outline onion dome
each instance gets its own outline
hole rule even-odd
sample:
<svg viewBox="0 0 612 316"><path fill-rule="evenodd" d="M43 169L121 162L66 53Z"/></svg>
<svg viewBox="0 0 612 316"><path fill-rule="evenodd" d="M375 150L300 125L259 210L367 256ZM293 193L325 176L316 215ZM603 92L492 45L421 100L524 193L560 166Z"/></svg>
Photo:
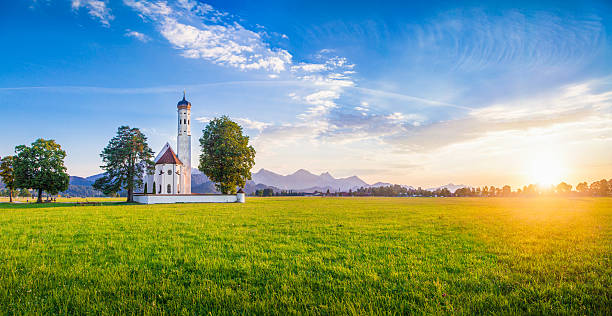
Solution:
<svg viewBox="0 0 612 316"><path fill-rule="evenodd" d="M185 96L185 92L184 91L184 95L182 100L178 102L177 107L177 108L182 109L189 109L191 108L191 104L190 102L186 100Z"/></svg>

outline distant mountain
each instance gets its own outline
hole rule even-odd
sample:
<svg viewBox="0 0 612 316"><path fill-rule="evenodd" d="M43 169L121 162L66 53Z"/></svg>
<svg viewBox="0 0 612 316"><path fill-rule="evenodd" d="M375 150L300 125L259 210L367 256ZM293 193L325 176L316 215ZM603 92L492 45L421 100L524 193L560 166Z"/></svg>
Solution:
<svg viewBox="0 0 612 316"><path fill-rule="evenodd" d="M300 169L293 173L288 175L281 175L265 169L262 169L257 172L252 174L252 180L247 181L244 190L247 194L251 194L258 190L270 188L277 192L284 190L290 190L298 192L315 192L313 191L325 192L328 190L331 192L355 190L360 188L389 186L394 184L383 182L378 182L370 185L358 177L354 176L343 178L335 178L328 171L319 175L314 174L304 169ZM98 179L104 176L104 173L85 177L70 176L70 182L69 189L61 194L66 195L83 197L90 196L104 196L101 192L93 189L92 185ZM192 173L191 184L193 193L218 193L213 183L203 173L192 167ZM446 187L453 193L457 188L466 187L465 185L457 185L449 184L440 188ZM403 184L402 187L412 189L414 188Z"/></svg>
<svg viewBox="0 0 612 316"><path fill-rule="evenodd" d="M272 186L284 190L291 190L304 192L325 191L328 189L333 192L342 191L354 190L361 187L368 187L368 184L356 176L344 178L335 178L327 172L320 175L313 174L306 170L301 169L289 175L284 176L265 169L261 169L256 173L252 174L252 178L255 183L264 184L268 186Z"/></svg>
<svg viewBox="0 0 612 316"><path fill-rule="evenodd" d="M95 180L89 180L90 177L86 178L74 176L70 176L69 185L68 189L60 194L63 196L82 197L100 197L105 195L102 192L95 190L92 186Z"/></svg>
<svg viewBox="0 0 612 316"><path fill-rule="evenodd" d="M98 174L95 175L91 176L90 176L84 179L91 181L92 184L98 179L103 177L105 174L106 173L102 173Z"/></svg>
<svg viewBox="0 0 612 316"><path fill-rule="evenodd" d="M460 185L456 185L452 183L451 183L438 187L426 189L426 190L430 191L434 191L438 189L442 189L446 188L447 189L452 193L454 193L457 189L469 187L469 186L461 184Z"/></svg>
<svg viewBox="0 0 612 316"><path fill-rule="evenodd" d="M219 193L216 189L214 183L207 178L203 173L196 169L192 169L192 176L191 181L192 189L191 187L192 193ZM267 188L271 188L276 192L280 192L280 189L263 184L256 183L249 179L243 189L245 193L250 194L254 193L257 190L262 190Z"/></svg>
<svg viewBox="0 0 612 316"><path fill-rule="evenodd" d="M86 178L75 176L70 176L70 180L69 183L73 185L81 185L90 186L95 182L90 180L89 180Z"/></svg>

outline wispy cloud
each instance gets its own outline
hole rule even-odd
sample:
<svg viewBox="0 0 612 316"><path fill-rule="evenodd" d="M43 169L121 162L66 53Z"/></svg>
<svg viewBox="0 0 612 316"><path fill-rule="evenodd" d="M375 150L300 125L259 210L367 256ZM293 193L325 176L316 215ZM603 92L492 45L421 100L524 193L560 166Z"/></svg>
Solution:
<svg viewBox="0 0 612 316"><path fill-rule="evenodd" d="M273 124L265 122L253 120L248 118L236 117L232 117L231 119L238 123L240 126L246 129L261 131L263 129L273 125ZM199 117L195 119L198 121L206 124L212 120L214 118L208 117Z"/></svg>
<svg viewBox="0 0 612 316"><path fill-rule="evenodd" d="M479 71L485 69L511 68L515 70L526 70L542 67L555 67L584 62L589 57L597 54L603 43L604 29L600 18L593 16L580 17L568 15L562 16L549 12L518 10L503 11L492 14L479 9L467 9L450 11L442 14L425 24L411 27L408 33L416 39L417 51L429 60L451 64L456 69L464 71Z"/></svg>
<svg viewBox="0 0 612 316"><path fill-rule="evenodd" d="M152 39L150 37L142 33L128 29L127 28L125 35L125 36L134 38L144 43L148 42Z"/></svg>
<svg viewBox="0 0 612 316"><path fill-rule="evenodd" d="M71 4L73 9L73 10L77 11L84 7L87 10L89 15L99 20L104 26L109 27L111 22L114 18L111 12L111 10L108 6L108 2L104 0L72 0Z"/></svg>
<svg viewBox="0 0 612 316"><path fill-rule="evenodd" d="M291 62L292 56L287 51L280 49L274 49L264 42L259 34L245 28L236 21L226 21L222 18L228 15L216 10L209 5L187 0L180 1L174 6L162 1L154 2L131 0L124 0L125 4L136 10L141 17L153 22L161 34L177 49L187 58L198 58L207 60L217 64L233 67L245 70L263 70L278 73L285 70Z"/></svg>
<svg viewBox="0 0 612 316"><path fill-rule="evenodd" d="M527 99L520 99L501 104L495 104L470 111L467 116L446 121L437 122L417 128L405 130L401 133L390 135L383 140L407 150L431 150L463 142L467 142L486 137L496 133L503 133L511 131L524 132L529 130L550 128L554 126L575 124L583 122L605 122L612 123L612 91L608 90L597 92L598 81L567 86L553 92L540 96L533 96Z"/></svg>

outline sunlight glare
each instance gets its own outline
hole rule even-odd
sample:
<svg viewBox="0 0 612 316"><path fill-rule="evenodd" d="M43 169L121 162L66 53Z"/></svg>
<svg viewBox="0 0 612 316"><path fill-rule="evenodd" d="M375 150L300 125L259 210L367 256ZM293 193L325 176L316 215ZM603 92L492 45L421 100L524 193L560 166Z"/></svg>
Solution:
<svg viewBox="0 0 612 316"><path fill-rule="evenodd" d="M543 186L548 186L555 185L561 182L565 173L565 171L562 163L560 157L554 155L544 154L535 156L531 161L530 171L529 173L530 183L534 183Z"/></svg>

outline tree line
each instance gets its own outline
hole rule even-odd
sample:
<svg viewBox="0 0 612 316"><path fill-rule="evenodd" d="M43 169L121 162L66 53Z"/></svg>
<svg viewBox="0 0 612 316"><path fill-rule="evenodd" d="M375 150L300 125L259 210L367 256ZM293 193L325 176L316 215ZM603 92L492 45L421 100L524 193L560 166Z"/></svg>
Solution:
<svg viewBox="0 0 612 316"><path fill-rule="evenodd" d="M478 187L475 188L469 187L460 188L451 193L447 188L443 188L434 190L425 190L419 187L418 189L408 188L398 185L393 185L377 187L360 188L355 191L343 192L334 195L367 196L387 196L391 197L396 196L433 197L508 197L529 196L552 195L577 196L612 196L612 179L609 180L603 179L601 180L592 182L590 185L586 182L582 182L576 185L574 191L572 185L562 182L557 185L545 186L530 184L514 190L508 184L501 187L490 186Z"/></svg>
<svg viewBox="0 0 612 316"><path fill-rule="evenodd" d="M388 197L399 196L409 196L432 197L436 196L443 197L449 197L453 195L447 188L443 188L434 190L426 190L419 187L417 189L405 187L400 185L388 185L390 186L368 187L366 188L362 187L354 191L349 191L349 194L353 196L384 196Z"/></svg>
<svg viewBox="0 0 612 316"><path fill-rule="evenodd" d="M562 182L556 185L546 186L531 184L513 190L510 186L506 185L500 188L489 186L473 188L462 188L455 191L454 196L490 197L502 197L525 196L553 195L576 196L612 196L612 179L609 180L603 179L601 180L592 182L590 185L586 182L581 182L577 184L574 191L572 185Z"/></svg>

